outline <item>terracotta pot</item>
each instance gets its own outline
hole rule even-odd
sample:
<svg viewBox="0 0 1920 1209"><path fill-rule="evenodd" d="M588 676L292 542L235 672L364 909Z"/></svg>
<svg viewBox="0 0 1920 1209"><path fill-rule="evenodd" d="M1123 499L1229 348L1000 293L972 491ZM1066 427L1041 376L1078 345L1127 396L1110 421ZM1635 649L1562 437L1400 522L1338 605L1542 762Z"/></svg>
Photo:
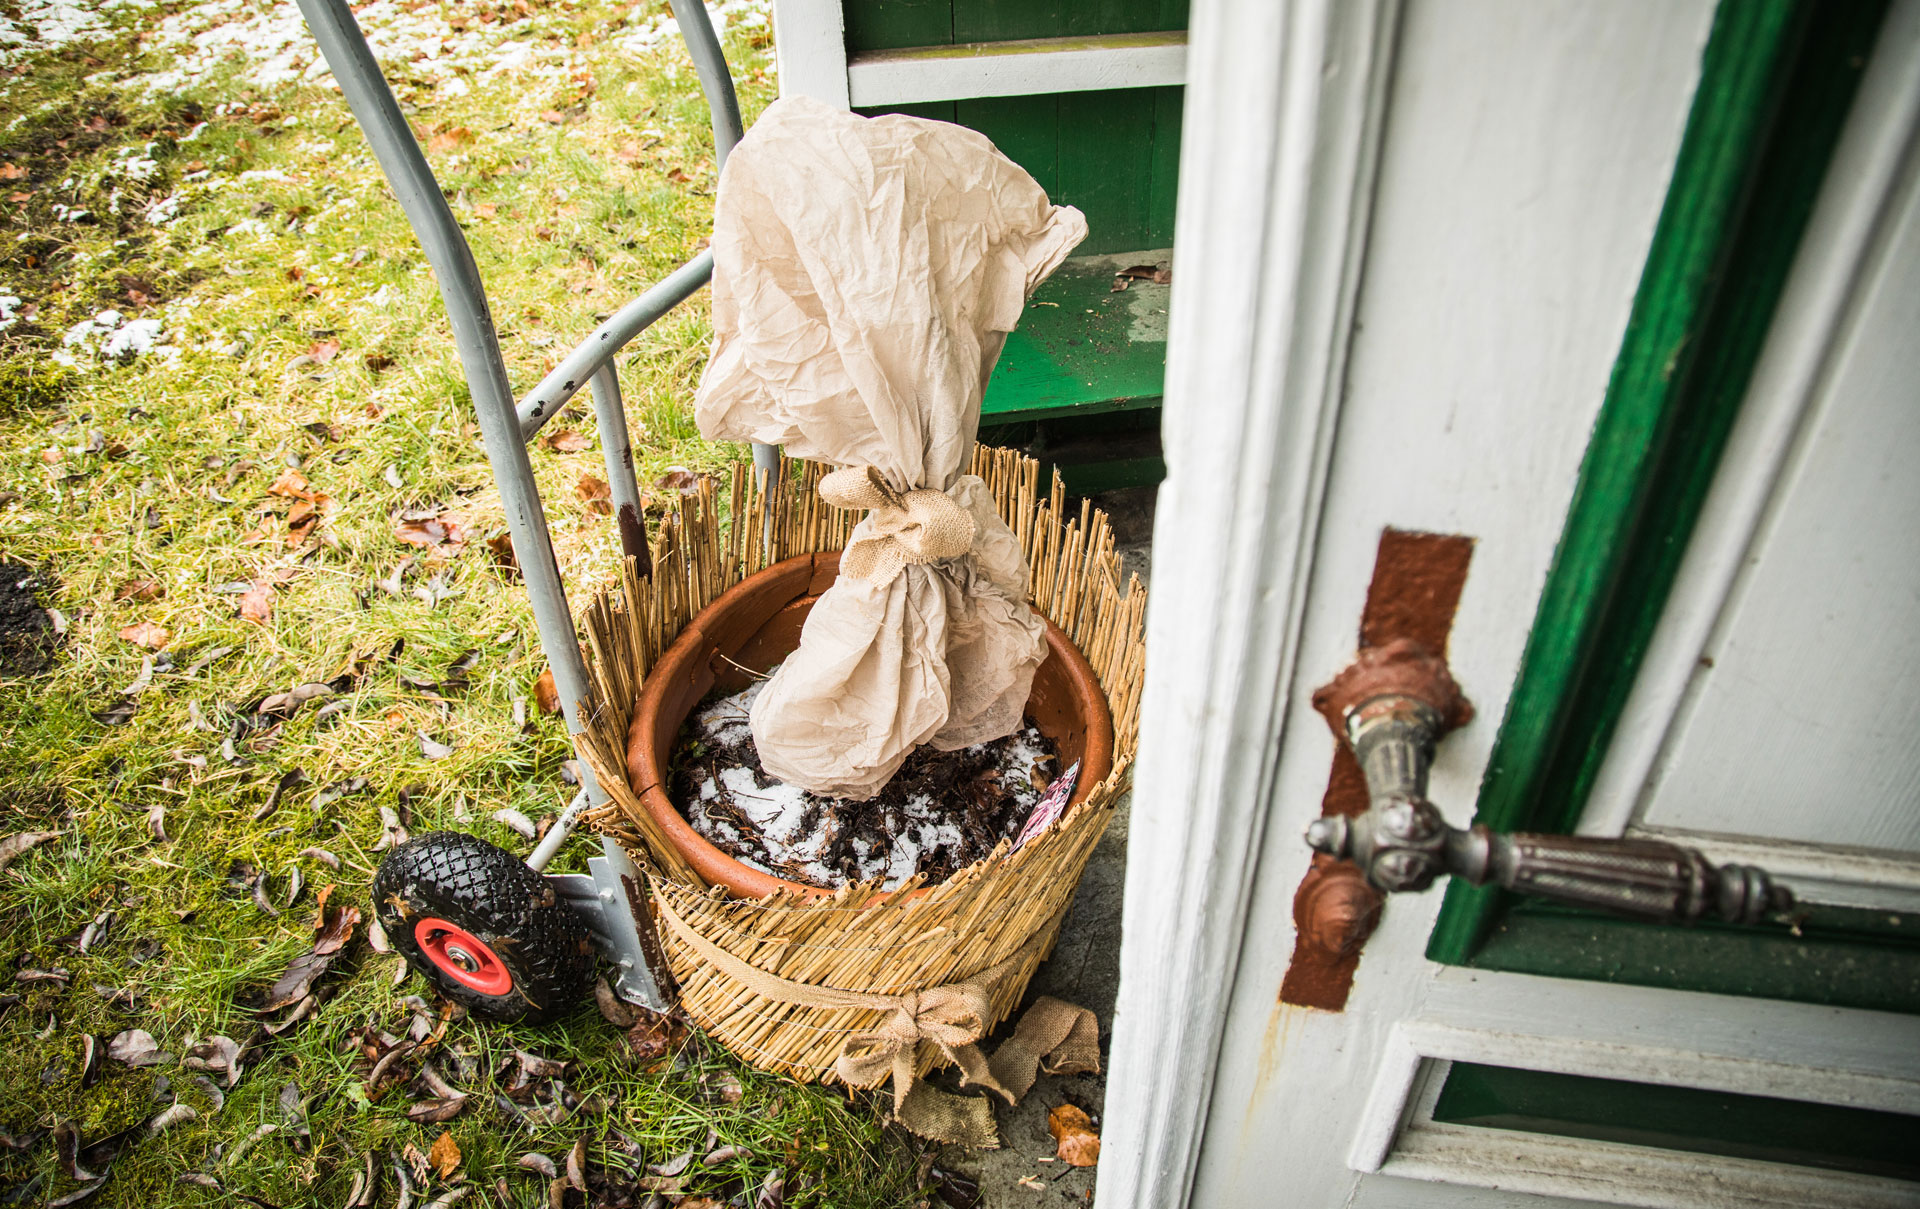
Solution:
<svg viewBox="0 0 1920 1209"><path fill-rule="evenodd" d="M706 881L724 886L736 897L759 898L780 889L819 899L832 891L778 878L744 865L695 832L667 795L667 765L678 733L693 708L715 688L728 695L747 687L751 675L772 669L797 647L803 624L813 604L835 579L840 555L836 552L795 557L758 572L717 598L688 624L648 675L638 700L628 738L627 765L631 786L667 837ZM1046 619L1048 655L1036 673L1026 712L1057 749L1063 769L1079 760L1081 769L1071 802L1077 805L1111 770L1114 736L1107 700L1090 665L1065 634Z"/></svg>

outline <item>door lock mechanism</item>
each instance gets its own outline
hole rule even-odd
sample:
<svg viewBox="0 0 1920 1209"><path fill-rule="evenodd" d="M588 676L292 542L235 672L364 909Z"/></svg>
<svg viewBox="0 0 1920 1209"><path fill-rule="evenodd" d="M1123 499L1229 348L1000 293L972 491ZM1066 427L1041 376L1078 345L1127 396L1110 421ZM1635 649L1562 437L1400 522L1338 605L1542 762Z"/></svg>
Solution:
<svg viewBox="0 0 1920 1209"><path fill-rule="evenodd" d="M1371 885L1384 892L1425 890L1441 875L1460 876L1476 886L1493 882L1508 890L1656 922L1691 923L1708 918L1748 925L1792 912L1793 895L1761 869L1733 864L1715 865L1694 849L1653 839L1492 832L1482 824L1466 829L1451 827L1427 796L1428 776L1439 739L1471 717L1472 711L1441 658L1406 640L1367 650L1337 678L1315 694L1315 703L1352 751L1368 785L1369 808L1359 816L1325 816L1309 825L1305 840L1315 851L1356 864Z"/></svg>

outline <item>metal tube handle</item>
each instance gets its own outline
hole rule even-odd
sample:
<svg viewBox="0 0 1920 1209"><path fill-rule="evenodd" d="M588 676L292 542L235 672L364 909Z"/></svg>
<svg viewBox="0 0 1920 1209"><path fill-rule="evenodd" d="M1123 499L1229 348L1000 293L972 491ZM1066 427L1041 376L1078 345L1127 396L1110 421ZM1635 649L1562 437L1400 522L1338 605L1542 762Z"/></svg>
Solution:
<svg viewBox="0 0 1920 1209"><path fill-rule="evenodd" d="M1345 735L1368 782L1370 809L1358 816L1328 816L1309 825L1305 839L1318 852L1357 863L1371 885L1383 891L1424 890L1442 875L1461 876L1476 886L1494 882L1511 891L1656 922L1693 923L1709 917L1736 924L1755 924L1793 910L1793 895L1763 870L1743 865L1715 865L1694 849L1660 840L1521 833L1497 834L1480 824L1466 830L1450 826L1425 795L1436 740L1446 731L1446 710L1412 695L1389 692L1364 700L1344 711Z"/></svg>

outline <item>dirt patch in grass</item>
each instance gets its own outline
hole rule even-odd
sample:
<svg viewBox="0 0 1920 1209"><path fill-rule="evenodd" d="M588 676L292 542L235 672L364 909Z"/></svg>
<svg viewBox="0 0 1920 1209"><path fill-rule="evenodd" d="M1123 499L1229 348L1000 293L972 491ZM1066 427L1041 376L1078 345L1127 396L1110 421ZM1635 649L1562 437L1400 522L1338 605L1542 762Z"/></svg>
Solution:
<svg viewBox="0 0 1920 1209"><path fill-rule="evenodd" d="M17 676L38 674L50 666L59 641L52 618L39 602L36 592L46 585L39 573L31 568L16 564L0 563L0 675Z"/></svg>

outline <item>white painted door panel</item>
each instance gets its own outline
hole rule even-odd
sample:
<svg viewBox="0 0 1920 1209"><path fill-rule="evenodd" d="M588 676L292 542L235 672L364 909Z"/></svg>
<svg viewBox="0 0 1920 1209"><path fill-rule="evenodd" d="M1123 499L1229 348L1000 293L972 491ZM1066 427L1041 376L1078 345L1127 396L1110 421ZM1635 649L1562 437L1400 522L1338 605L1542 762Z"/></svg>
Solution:
<svg viewBox="0 0 1920 1209"><path fill-rule="evenodd" d="M1350 660L1382 527L1472 535L1476 547L1447 653L1479 719L1440 746L1429 790L1452 824L1467 824L1622 335L1689 111L1715 1L1408 0L1400 7L1386 98L1338 92L1353 63L1322 53L1322 97L1209 88L1212 70L1265 77L1231 53L1231 23L1257 28L1268 1L1196 3L1176 296L1158 541L1190 574L1172 574L1149 622L1153 650L1185 651L1166 635L1297 623L1297 649L1280 660L1250 638L1186 643L1215 654L1237 643L1265 675L1280 709L1258 757L1203 745L1226 733L1247 744L1259 701L1203 690L1193 669L1163 658L1150 675L1141 786L1129 871L1127 936L1114 1045L1114 1086L1138 1079L1154 1090L1111 1100L1101 1206L1564 1209L1597 1201L1645 1205L1896 1205L1908 1188L1804 1168L1436 1124L1419 1116L1440 1063L1465 1061L1906 1111L1920 1110L1920 1068L1876 1056L1920 1053L1920 1021L1827 1009L1437 967L1424 958L1442 894L1396 896L1368 944L1343 1013L1278 1002L1294 934L1291 901L1310 860L1301 832L1319 814L1334 742L1308 696ZM1297 384L1294 366L1345 299L1299 288L1287 227L1241 231L1238 255L1221 246L1240 215L1219 203L1260 174L1298 206L1309 252L1339 246L1349 227L1318 208L1331 195L1258 159L1242 175L1195 153L1202 129L1252 125L1312 137L1333 156L1369 153L1362 129L1378 121L1379 150L1346 345L1335 349L1325 400ZM1607 791L1606 834L1624 832L1724 600L1772 589L1752 576L1729 598L1754 523L1745 523L1733 561L1686 632L1661 705L1628 714L1637 770ZM1208 312L1199 296L1239 280L1245 261L1272 279L1256 299L1238 296L1250 328L1278 327L1253 359L1275 401L1217 388L1196 368L1216 346L1235 356L1236 315ZM1295 447L1252 476L1231 434L1236 424L1257 437L1284 427L1327 449L1317 516L1285 513L1269 500L1302 474ZM1844 376L1883 411L1920 394L1915 361L1862 355L1822 370L1800 395L1827 398ZM1920 0L1900 0L1861 94L1887 101L1920 74ZM1850 127L1827 191L1863 203L1889 196L1905 146L1873 147ZM1238 587L1241 569L1293 550L1270 531L1292 525L1309 556L1300 581L1271 584L1255 621L1208 598ZM1306 40L1340 24L1325 0L1278 0L1279 28ZM1920 283L1887 280L1889 324L1920 334ZM1856 216L1816 222L1802 250L1865 247ZM1198 752L1197 792L1181 797L1164 749L1170 733ZM1779 481L1829 492L1816 476L1821 425L1806 424L1807 450ZM1805 535L1782 523L1763 533L1831 559L1818 523ZM1243 784L1212 767L1272 761L1271 788ZM1920 571L1872 568L1875 585L1906 585L1911 620ZM1181 964L1219 936L1239 939L1236 957ZM1844 273L1814 292L1838 306L1857 291ZM1836 625L1892 624L1886 609L1847 612ZM1878 1048L1839 1060L1828 1042L1865 1039ZM1830 643L1810 649L1801 677L1831 665ZM1920 466L1916 449L1885 454L1888 466ZM1756 518L1773 488L1750 494ZM1214 969L1231 977L1193 990Z"/></svg>
<svg viewBox="0 0 1920 1209"><path fill-rule="evenodd" d="M1422 953L1441 895L1409 895L1394 903L1370 942L1343 1015L1281 1005L1277 998L1293 939L1292 897L1310 861L1301 833L1320 810L1334 739L1307 699L1350 659L1383 526L1477 536L1449 656L1481 718L1441 746L1431 792L1453 823L1465 826L1629 313L1684 127L1713 10L1707 1L1653 5L1525 0L1417 0L1402 15L1355 325L1278 777L1259 858L1192 1203L1214 1209L1341 1206L1363 1178L1344 1163L1389 1028L1418 1007L1428 967ZM1207 420L1179 416L1170 397L1166 427Z"/></svg>
<svg viewBox="0 0 1920 1209"><path fill-rule="evenodd" d="M1662 770L1657 771L1641 815L1642 826L1920 854L1920 547L1920 213L1919 150L1911 145L1883 248L1863 282L1805 429L1721 619L1699 662Z"/></svg>

